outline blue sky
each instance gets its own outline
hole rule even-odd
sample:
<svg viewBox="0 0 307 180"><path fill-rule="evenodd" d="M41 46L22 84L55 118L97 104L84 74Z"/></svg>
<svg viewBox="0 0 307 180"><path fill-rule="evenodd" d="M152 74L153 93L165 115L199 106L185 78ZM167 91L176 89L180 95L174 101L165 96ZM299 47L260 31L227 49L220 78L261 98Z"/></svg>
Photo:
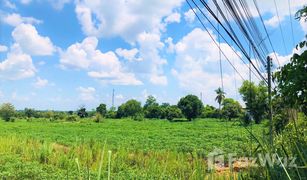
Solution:
<svg viewBox="0 0 307 180"><path fill-rule="evenodd" d="M217 105L214 101L214 90L221 86L219 71L219 51L207 33L200 25L193 13L185 2L181 0L157 1L119 0L115 1L95 0L1 0L0 13L0 103L7 102L13 103L17 109L31 107L36 109L75 110L81 105L85 105L89 109L95 108L101 102L111 105L112 89L115 89L115 106L119 105L129 99L133 98L145 102L147 95L154 95L160 103L167 102L174 104L183 96L187 94L203 95L202 101L206 104ZM293 45L287 0L278 0L278 7L281 24L285 37L286 51L282 45L281 36L273 0L257 0L275 49L282 64L286 63L293 51ZM222 56L224 76L224 86L227 96L241 101L236 89L241 85L242 80ZM248 74L248 70L223 40L220 46L245 79ZM293 20L295 44L302 40L307 30L306 23ZM303 0L295 0L290 2L292 15L305 4ZM252 12L258 23L259 18L252 4L250 4ZM216 41L217 33L206 23Z"/></svg>

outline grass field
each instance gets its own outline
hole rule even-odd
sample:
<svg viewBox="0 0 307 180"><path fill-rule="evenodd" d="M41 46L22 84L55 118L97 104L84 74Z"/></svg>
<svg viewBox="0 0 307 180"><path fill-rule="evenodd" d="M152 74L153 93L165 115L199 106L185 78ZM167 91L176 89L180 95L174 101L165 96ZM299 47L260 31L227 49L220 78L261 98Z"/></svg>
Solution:
<svg viewBox="0 0 307 180"><path fill-rule="evenodd" d="M225 152L231 152L241 154L249 154L251 144L250 136L245 128L238 123L220 121L216 119L201 119L191 122L172 122L161 120L134 121L129 119L115 120L105 120L101 123L95 123L89 120L84 120L80 122L52 122L42 119L29 122L18 119L15 123L0 121L0 176L11 179L26 178L33 179L52 178L79 178L84 179L101 177L106 179L109 175L112 179L148 178L153 179L174 178L181 179L198 179L206 175L206 163L204 159L209 152L217 148ZM263 136L264 125L253 125L252 130L259 138Z"/></svg>

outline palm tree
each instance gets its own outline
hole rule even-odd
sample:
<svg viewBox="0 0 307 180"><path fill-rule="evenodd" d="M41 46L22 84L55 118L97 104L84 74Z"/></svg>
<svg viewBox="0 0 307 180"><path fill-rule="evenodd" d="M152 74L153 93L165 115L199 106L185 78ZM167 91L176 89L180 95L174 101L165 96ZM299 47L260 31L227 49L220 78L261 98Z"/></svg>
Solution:
<svg viewBox="0 0 307 180"><path fill-rule="evenodd" d="M215 99L219 104L219 111L221 107L221 105L225 97L225 93L226 94L222 89L222 88L219 87L219 88L215 90L215 91L217 95Z"/></svg>

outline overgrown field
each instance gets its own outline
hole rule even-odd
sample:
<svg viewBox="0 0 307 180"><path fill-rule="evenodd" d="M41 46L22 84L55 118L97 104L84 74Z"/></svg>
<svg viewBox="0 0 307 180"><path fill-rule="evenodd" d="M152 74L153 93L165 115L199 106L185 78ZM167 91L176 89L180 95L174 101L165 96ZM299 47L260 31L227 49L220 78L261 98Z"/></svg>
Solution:
<svg viewBox="0 0 307 180"><path fill-rule="evenodd" d="M95 123L90 120L84 120L80 122L50 122L43 119L30 121L20 120L13 122L6 122L0 121L0 177L12 179L21 178L38 179L47 178L51 179L58 178L95 178L99 177L103 178L120 179L142 178L157 179L167 178L188 179L202 179L211 175L207 173L205 156L216 148L226 152L231 152L245 155L249 153L253 144L255 150L255 142L250 140L250 136L246 129L238 123L220 121L216 119L201 119L191 122L172 122L161 120L134 121L129 119L113 120L105 120L101 123ZM264 135L264 124L247 127L261 139ZM228 176L237 176L237 174L232 174ZM222 177L227 176L223 173Z"/></svg>

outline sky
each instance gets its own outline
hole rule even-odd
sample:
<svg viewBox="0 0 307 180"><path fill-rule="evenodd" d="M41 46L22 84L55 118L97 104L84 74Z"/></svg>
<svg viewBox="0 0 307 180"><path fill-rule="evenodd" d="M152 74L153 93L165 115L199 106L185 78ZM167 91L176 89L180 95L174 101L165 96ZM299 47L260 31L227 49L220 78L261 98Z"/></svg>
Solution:
<svg viewBox="0 0 307 180"><path fill-rule="evenodd" d="M193 94L202 97L203 103L216 106L214 90L221 86L219 63L220 57L218 48L208 34L202 27L192 11L184 0L170 0L166 1L148 0L116 0L112 1L102 0L0 0L0 103L10 102L18 109L29 107L42 110L75 110L82 105L90 109L97 107L100 103L106 103L110 108L112 101L112 90L115 89L115 107L130 99L136 99L144 103L148 95L153 95L159 103L168 102L175 105L180 98L188 94ZM307 23L293 19L295 11L307 4L302 0L293 0L290 5L292 20L289 15L288 0L277 0L277 7L286 47L283 46L278 20L273 0L258 0L258 4L271 39L281 65L286 64L294 51L293 46L302 40L307 32ZM225 57L221 56L223 75L223 83L226 96L242 102L237 90L244 79L248 77L248 68L231 49L234 48L241 58L242 55L235 46L231 47L221 40L220 46L234 66L238 69L243 79L236 73ZM219 41L218 34L205 20L206 25L215 41ZM254 17L259 24L259 17L251 1L247 1ZM293 23L294 37L293 41L290 23ZM252 75L252 80L259 81L256 77ZM209 4L213 7L213 3L209 0Z"/></svg>

